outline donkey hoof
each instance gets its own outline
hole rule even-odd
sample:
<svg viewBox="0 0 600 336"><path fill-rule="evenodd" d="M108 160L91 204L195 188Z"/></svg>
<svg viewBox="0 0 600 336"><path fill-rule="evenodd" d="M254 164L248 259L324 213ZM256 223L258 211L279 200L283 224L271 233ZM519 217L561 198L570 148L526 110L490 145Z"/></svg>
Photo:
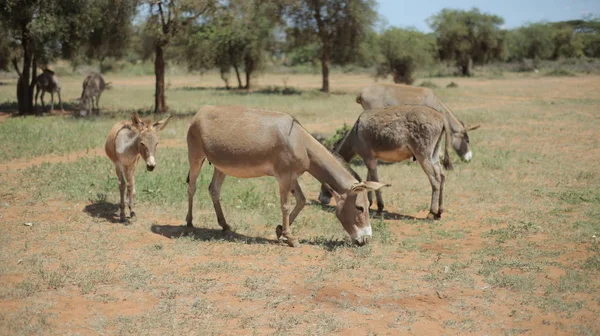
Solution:
<svg viewBox="0 0 600 336"><path fill-rule="evenodd" d="M193 235L194 231L194 226L190 224L187 224L187 225L183 227L183 229L180 234L180 236L186 236Z"/></svg>
<svg viewBox="0 0 600 336"><path fill-rule="evenodd" d="M296 238L288 238L287 243L290 247L297 248L301 247L300 246L300 244Z"/></svg>
<svg viewBox="0 0 600 336"><path fill-rule="evenodd" d="M430 220L439 220L441 218L441 214L438 213L438 214L430 212L427 216L427 219Z"/></svg>
<svg viewBox="0 0 600 336"><path fill-rule="evenodd" d="M120 222L124 223L127 222L127 218L126 218L125 214L121 214L120 217Z"/></svg>
<svg viewBox="0 0 600 336"><path fill-rule="evenodd" d="M282 225L278 225L276 228L276 233L278 241L281 238L283 231Z"/></svg>
<svg viewBox="0 0 600 336"><path fill-rule="evenodd" d="M132 211L131 210L130 215L131 218L136 217L136 215L134 211Z"/></svg>

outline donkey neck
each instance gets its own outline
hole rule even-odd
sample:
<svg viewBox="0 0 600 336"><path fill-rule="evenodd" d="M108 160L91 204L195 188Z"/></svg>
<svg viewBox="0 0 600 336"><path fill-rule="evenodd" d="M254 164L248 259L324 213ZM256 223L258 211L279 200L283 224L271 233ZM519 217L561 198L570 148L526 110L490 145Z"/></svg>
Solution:
<svg viewBox="0 0 600 336"><path fill-rule="evenodd" d="M356 152L354 148L354 138L356 134L357 129L358 119L357 121L340 142L334 149L334 153L340 156L344 161L349 163L352 159L355 156Z"/></svg>
<svg viewBox="0 0 600 336"><path fill-rule="evenodd" d="M443 108L445 117L451 129L452 133L460 133L464 130L464 126L463 125L447 106L440 101L440 103Z"/></svg>
<svg viewBox="0 0 600 336"><path fill-rule="evenodd" d="M347 167L316 140L306 132L305 132L308 139L305 142L308 155L310 162L308 172L314 177L322 183L326 183L334 190L340 194L347 192L358 180L353 175Z"/></svg>
<svg viewBox="0 0 600 336"><path fill-rule="evenodd" d="M133 160L139 153L139 146L140 132L132 128L128 127L123 127L117 134L115 141L116 152L120 157L126 161Z"/></svg>

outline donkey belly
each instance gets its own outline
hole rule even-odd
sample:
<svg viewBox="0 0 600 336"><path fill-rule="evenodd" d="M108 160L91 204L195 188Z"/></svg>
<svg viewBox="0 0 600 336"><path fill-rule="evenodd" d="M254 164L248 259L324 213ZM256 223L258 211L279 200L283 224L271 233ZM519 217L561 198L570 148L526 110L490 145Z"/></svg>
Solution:
<svg viewBox="0 0 600 336"><path fill-rule="evenodd" d="M234 163L227 163L217 162L212 161L210 158L208 160L219 170L225 174L231 176L242 178L252 178L266 176L274 176L274 168L272 164L268 162L265 162L261 164L244 164L244 162Z"/></svg>
<svg viewBox="0 0 600 336"><path fill-rule="evenodd" d="M404 147L388 151L378 151L375 153L377 158L383 161L388 162L398 162L406 160L412 158L413 154L409 147Z"/></svg>

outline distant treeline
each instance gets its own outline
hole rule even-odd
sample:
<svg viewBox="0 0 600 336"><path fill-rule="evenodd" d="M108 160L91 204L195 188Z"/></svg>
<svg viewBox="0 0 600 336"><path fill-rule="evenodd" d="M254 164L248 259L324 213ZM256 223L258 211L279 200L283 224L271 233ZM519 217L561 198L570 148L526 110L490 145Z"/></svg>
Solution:
<svg viewBox="0 0 600 336"><path fill-rule="evenodd" d="M226 87L251 88L253 74L269 65L284 67L312 66L319 67L322 74L322 91L329 92L330 65L348 65L376 69L376 76L390 76L398 83L413 83L415 70L442 62L454 66L458 75L471 76L474 66L500 62L522 62L534 70L540 61L582 58L600 58L600 19L591 17L582 20L531 23L514 29L503 29L504 20L500 16L481 12L477 9L467 10L444 9L426 20L433 32L427 34L416 30L393 27L380 28L375 0L84 0L72 1L50 0L8 0L0 2L0 30L9 33L0 35L0 69L14 69L19 75L17 94L20 113L30 113L35 79L38 69L59 59L68 60L74 65L98 63L101 72L115 70L116 65L128 62L153 61L156 78L155 112L161 113L166 110L164 95L164 77L166 63L179 63L193 70L218 70Z"/></svg>

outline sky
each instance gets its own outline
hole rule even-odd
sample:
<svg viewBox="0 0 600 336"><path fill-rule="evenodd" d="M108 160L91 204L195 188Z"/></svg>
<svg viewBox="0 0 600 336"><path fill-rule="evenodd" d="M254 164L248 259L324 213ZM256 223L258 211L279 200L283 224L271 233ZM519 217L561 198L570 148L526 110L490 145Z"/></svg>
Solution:
<svg viewBox="0 0 600 336"><path fill-rule="evenodd" d="M389 26L395 26L404 28L413 27L424 32L431 31L425 20L444 8L461 9L468 10L476 6L481 12L498 15L505 20L505 28L514 28L530 22L547 21L559 21L577 19L582 19L585 15L592 14L596 16L600 15L600 0L415 0L378 0L378 11L381 17L385 18Z"/></svg>

